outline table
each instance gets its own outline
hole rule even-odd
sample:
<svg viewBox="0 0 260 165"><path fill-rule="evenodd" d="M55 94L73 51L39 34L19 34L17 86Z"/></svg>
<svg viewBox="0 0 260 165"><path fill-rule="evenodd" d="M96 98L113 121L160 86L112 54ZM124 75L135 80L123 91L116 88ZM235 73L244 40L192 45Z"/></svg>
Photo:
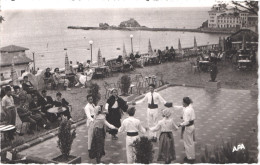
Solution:
<svg viewBox="0 0 260 165"><path fill-rule="evenodd" d="M12 139L10 136L14 136L10 134L16 130L14 129L16 129L14 125L0 125L0 132L3 133L4 138L4 142L5 141Z"/></svg>
<svg viewBox="0 0 260 165"><path fill-rule="evenodd" d="M15 128L15 126L13 125L0 125L0 132L6 132L12 130L16 129Z"/></svg>
<svg viewBox="0 0 260 165"><path fill-rule="evenodd" d="M59 107L54 107L47 110L49 113L56 113L54 114L58 113L63 112L67 110L66 107L62 107L62 111L59 111Z"/></svg>

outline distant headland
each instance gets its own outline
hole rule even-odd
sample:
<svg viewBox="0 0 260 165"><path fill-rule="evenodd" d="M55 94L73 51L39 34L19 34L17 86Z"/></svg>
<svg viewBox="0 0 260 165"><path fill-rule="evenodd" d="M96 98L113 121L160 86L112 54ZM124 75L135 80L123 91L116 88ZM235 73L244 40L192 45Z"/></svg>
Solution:
<svg viewBox="0 0 260 165"><path fill-rule="evenodd" d="M140 30L145 31L177 31L190 32L209 33L228 34L230 34L234 32L232 31L225 31L215 30L211 30L204 28L201 27L196 29L186 29L185 27L183 28L150 28L145 26L141 26L135 19L131 18L129 20L121 22L118 27L114 25L110 25L107 23L99 23L99 27L91 27L73 26L68 26L68 29L73 29L92 30L119 30L132 31L136 31Z"/></svg>

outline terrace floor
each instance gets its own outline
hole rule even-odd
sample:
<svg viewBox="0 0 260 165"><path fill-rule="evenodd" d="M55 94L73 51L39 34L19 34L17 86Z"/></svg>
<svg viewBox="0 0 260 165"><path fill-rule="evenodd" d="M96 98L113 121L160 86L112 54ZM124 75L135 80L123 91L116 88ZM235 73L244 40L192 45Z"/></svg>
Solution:
<svg viewBox="0 0 260 165"><path fill-rule="evenodd" d="M199 88L177 86L173 87L169 87L159 92L167 101L173 102L174 105L182 105L182 99L184 96L188 96L194 101L193 106L195 110L196 119L195 123L196 131L196 163L201 163L201 157L204 153L205 147L211 148L223 142L221 141L227 142L236 140L239 143L243 143L245 147L249 150L251 156L257 160L258 151L257 149L258 145L257 134L258 134L257 121L258 110L257 105L257 98L251 96L249 90L220 89L219 91L214 93L205 91L203 88ZM106 155L102 159L102 163L126 163L125 134L121 133L117 141L112 140L110 135L108 133L105 140L105 147ZM60 151L57 147L57 137L55 137L22 151L20 153L50 159L60 155ZM82 163L95 163L95 160L90 160L88 156L87 145L87 138L88 138L86 124L77 127L77 136L73 143L71 154L82 157ZM183 143L180 137L180 129L174 133L174 137L176 154L177 159L174 163L182 163L185 156ZM135 117L142 121L143 126L147 126L146 117L146 111L147 107L146 103L141 105L136 105L137 111ZM180 118L182 113L179 111L174 111L173 116L174 121L177 123L181 122ZM157 162L158 143L153 143L155 152L154 159L154 163L165 163L163 162ZM127 117L127 115L123 115L123 119Z"/></svg>

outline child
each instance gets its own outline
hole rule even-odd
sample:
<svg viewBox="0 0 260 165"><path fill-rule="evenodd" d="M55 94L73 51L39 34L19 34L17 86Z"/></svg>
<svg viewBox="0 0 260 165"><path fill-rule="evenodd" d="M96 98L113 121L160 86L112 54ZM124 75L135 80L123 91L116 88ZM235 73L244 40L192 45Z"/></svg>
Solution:
<svg viewBox="0 0 260 165"><path fill-rule="evenodd" d="M175 131L179 128L177 126L172 119L171 117L170 119L171 114L171 110L169 108L162 110L163 118L163 119L159 121L157 125L149 129L152 131L159 131L160 129L161 133L159 139L159 146L158 161L165 161L165 164L170 164L171 162L172 161L176 159L175 148L174 144L174 140L172 132L172 130L176 130Z"/></svg>
<svg viewBox="0 0 260 165"><path fill-rule="evenodd" d="M121 127L119 128L118 132L123 132L123 131L127 132L126 141L126 146L127 162L130 164L134 163L134 153L133 142L140 137L138 132L140 132L145 133L146 131L144 127L141 124L140 120L139 120L135 118L134 119L135 109L136 111L135 107L132 107L127 110L129 117L125 119L122 123Z"/></svg>
<svg viewBox="0 0 260 165"><path fill-rule="evenodd" d="M92 159L96 158L96 162L100 164L101 158L104 154L105 155L104 147L105 143L105 136L106 132L105 129L105 125L112 129L117 129L116 127L110 124L106 121L105 115L102 111L102 109L99 105L96 109L96 116L93 122L93 136L91 144L91 147L89 151L89 155L90 159Z"/></svg>

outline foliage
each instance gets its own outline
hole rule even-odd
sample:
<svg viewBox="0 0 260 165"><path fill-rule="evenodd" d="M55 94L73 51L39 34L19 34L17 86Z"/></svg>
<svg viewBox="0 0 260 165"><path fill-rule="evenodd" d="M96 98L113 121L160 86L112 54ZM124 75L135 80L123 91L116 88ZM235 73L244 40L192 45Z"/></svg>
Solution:
<svg viewBox="0 0 260 165"><path fill-rule="evenodd" d="M127 95L131 84L131 78L127 75L123 75L121 78L121 90L123 95Z"/></svg>
<svg viewBox="0 0 260 165"><path fill-rule="evenodd" d="M222 142L222 146L214 147L213 151L209 151L206 146L205 151L205 153L201 158L202 163L212 163L216 164L233 163L253 163L257 162L253 159L249 157L249 153L247 148L238 151L234 151L233 153L233 148L235 145L236 147L238 143L236 141L235 143L229 142L225 144L226 143Z"/></svg>
<svg viewBox="0 0 260 165"><path fill-rule="evenodd" d="M245 0L246 1L232 1L232 4L235 5L236 9L240 11L245 11L252 14L258 15L258 11L259 9L258 5L258 1ZM239 9L240 8L242 9Z"/></svg>
<svg viewBox="0 0 260 165"><path fill-rule="evenodd" d="M133 145L135 149L134 151L136 156L135 161L136 163L140 163L147 164L152 163L153 159L153 155L154 153L152 141L149 139L147 138L149 137L141 136L143 137L139 137L141 138L136 140L133 142Z"/></svg>
<svg viewBox="0 0 260 165"><path fill-rule="evenodd" d="M72 132L71 129L71 125L70 121L69 121L65 118L64 117L60 124L58 132L58 139L57 144L58 142L58 147L60 150L64 159L67 159L69 156L72 144L74 139L75 139L76 135L76 130L75 128Z"/></svg>
<svg viewBox="0 0 260 165"><path fill-rule="evenodd" d="M88 88L88 92L87 93L92 95L93 99L93 103L96 105L97 105L101 98L101 94L99 92L100 88L98 84L94 83L91 82L87 87Z"/></svg>

